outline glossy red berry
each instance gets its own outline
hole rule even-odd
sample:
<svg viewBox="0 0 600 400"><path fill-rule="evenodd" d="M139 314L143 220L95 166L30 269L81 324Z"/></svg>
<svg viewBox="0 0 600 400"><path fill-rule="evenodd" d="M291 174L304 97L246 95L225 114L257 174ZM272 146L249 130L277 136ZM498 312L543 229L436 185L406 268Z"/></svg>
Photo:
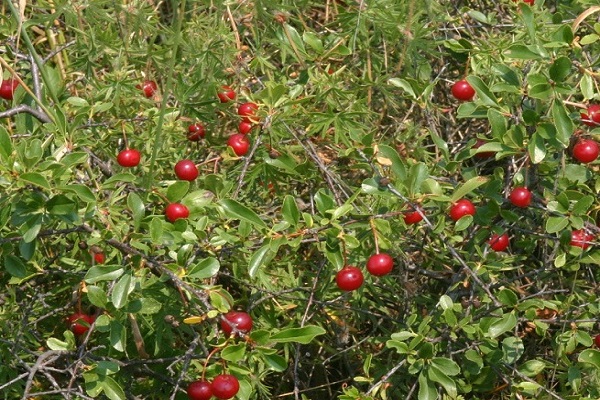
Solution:
<svg viewBox="0 0 600 400"><path fill-rule="evenodd" d="M249 101L238 106L237 114L243 117L243 121L251 123L255 123L259 120L256 116L256 112L258 109L258 105Z"/></svg>
<svg viewBox="0 0 600 400"><path fill-rule="evenodd" d="M248 313L240 311L230 311L224 315L220 323L222 329L227 335L231 335L234 326L239 332L243 333L247 333L251 330L253 326L253 322L252 318Z"/></svg>
<svg viewBox="0 0 600 400"><path fill-rule="evenodd" d="M221 103L226 103L235 99L236 98L236 94L230 86L222 86L221 90L217 93L217 95Z"/></svg>
<svg viewBox="0 0 600 400"><path fill-rule="evenodd" d="M410 225L415 224L419 222L423 219L423 216L421 215L422 211L421 209L421 213L415 210L412 211L408 211L403 214L403 219L405 223L405 224Z"/></svg>
<svg viewBox="0 0 600 400"><path fill-rule="evenodd" d="M79 312L71 314L68 318L69 329L76 335L79 336L84 334L88 331L90 326L95 320L94 316Z"/></svg>
<svg viewBox="0 0 600 400"><path fill-rule="evenodd" d="M238 156L242 156L246 155L250 147L250 142L247 135L241 134L235 134L229 137L228 142L227 140L227 145L232 148L233 152Z"/></svg>
<svg viewBox="0 0 600 400"><path fill-rule="evenodd" d="M205 130L204 126L200 123L195 123L188 126L188 133L187 137L189 141L200 141L205 135Z"/></svg>
<svg viewBox="0 0 600 400"><path fill-rule="evenodd" d="M212 398L213 394L212 390L212 386L210 382L201 380L196 380L198 381L191 382L188 386L186 391L189 399L192 400L209 400Z"/></svg>
<svg viewBox="0 0 600 400"><path fill-rule="evenodd" d="M474 157L478 158L479 159L487 159L495 157L496 152L490 151L485 151L481 152L475 153ZM474 149L477 149L487 143L485 140L481 139L478 138L476 142L473 146Z"/></svg>
<svg viewBox="0 0 600 400"><path fill-rule="evenodd" d="M476 211L475 207L471 201L467 199L461 199L452 205L450 209L450 216L452 220L457 221L464 216L469 215L474 215Z"/></svg>
<svg viewBox="0 0 600 400"><path fill-rule="evenodd" d="M198 169L192 160L185 159L180 161L175 165L174 170L176 175L180 180L193 181L198 177L199 173Z"/></svg>
<svg viewBox="0 0 600 400"><path fill-rule="evenodd" d="M509 196L510 201L515 207L525 208L529 206L531 202L532 196L531 192L525 187L515 187L511 192Z"/></svg>
<svg viewBox="0 0 600 400"><path fill-rule="evenodd" d="M105 261L105 257L104 253L100 252L98 252L93 254L94 259L96 264L103 264Z"/></svg>
<svg viewBox="0 0 600 400"><path fill-rule="evenodd" d="M362 284L364 280L364 277L361 270L354 266L346 266L336 273L336 283L339 289L346 291L350 291L358 289Z"/></svg>
<svg viewBox="0 0 600 400"><path fill-rule="evenodd" d="M252 129L254 125L252 123L245 121L241 121L238 126L238 132L242 134L248 134Z"/></svg>
<svg viewBox="0 0 600 400"><path fill-rule="evenodd" d="M595 342L596 347L600 347L600 334L596 335L594 339L594 344Z"/></svg>
<svg viewBox="0 0 600 400"><path fill-rule="evenodd" d="M573 157L582 163L590 163L596 160L600 153L600 147L596 141L589 139L579 139L577 143L573 146Z"/></svg>
<svg viewBox="0 0 600 400"><path fill-rule="evenodd" d="M151 80L145 80L142 84L137 86L138 89L142 90L145 96L145 97L150 98L155 94L158 88L156 82L155 82Z"/></svg>
<svg viewBox="0 0 600 400"><path fill-rule="evenodd" d="M594 127L600 125L600 104L590 104L587 109L587 113L581 113L581 119L584 124L590 126Z"/></svg>
<svg viewBox="0 0 600 400"><path fill-rule="evenodd" d="M120 152L117 157L117 163L123 167L134 167L139 164L141 159L141 155L139 151L134 149L125 149Z"/></svg>
<svg viewBox="0 0 600 400"><path fill-rule="evenodd" d="M221 400L227 400L232 398L236 395L239 390L239 381L235 376L226 374L222 374L215 377L212 382L211 385L212 392L215 397Z"/></svg>
<svg viewBox="0 0 600 400"><path fill-rule="evenodd" d="M14 96L14 93L19 84L19 83L16 79L8 78L9 79L4 79L0 85L0 97L7 100L12 100Z"/></svg>
<svg viewBox="0 0 600 400"><path fill-rule="evenodd" d="M392 271L393 267L393 258L389 255L385 253L378 253L380 254L375 254L370 257L367 262L367 269L370 274L377 276L383 276L388 274Z"/></svg>
<svg viewBox="0 0 600 400"><path fill-rule="evenodd" d="M509 237L507 233L502 233L504 234L500 235L493 233L488 242L491 248L495 251L503 251L507 249L509 245Z"/></svg>
<svg viewBox="0 0 600 400"><path fill-rule="evenodd" d="M571 238L570 245L572 246L579 247L585 250L593 244L591 243L594 239L594 235L581 228L580 230L575 230L571 232Z"/></svg>
<svg viewBox="0 0 600 400"><path fill-rule="evenodd" d="M170 222L174 222L179 219L185 219L189 217L189 209L184 205L180 203L170 203L165 209L165 216Z"/></svg>
<svg viewBox="0 0 600 400"><path fill-rule="evenodd" d="M472 87L467 80L463 79L456 82L452 85L451 90L452 95L457 99L463 101L468 101L472 100L475 94L475 90Z"/></svg>

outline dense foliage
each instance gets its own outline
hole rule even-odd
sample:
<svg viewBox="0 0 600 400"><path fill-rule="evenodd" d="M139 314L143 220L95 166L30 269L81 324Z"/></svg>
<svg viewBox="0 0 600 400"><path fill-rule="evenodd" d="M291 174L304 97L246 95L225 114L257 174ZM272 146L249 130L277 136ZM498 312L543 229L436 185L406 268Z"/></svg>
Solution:
<svg viewBox="0 0 600 400"><path fill-rule="evenodd" d="M597 144L600 140L600 8L594 0L548 1L285 0L225 1L6 1L0 15L0 248L0 392L4 398L186 399L210 397L242 399L379 399L600 398L600 375L598 278L600 218L600 165Z"/></svg>

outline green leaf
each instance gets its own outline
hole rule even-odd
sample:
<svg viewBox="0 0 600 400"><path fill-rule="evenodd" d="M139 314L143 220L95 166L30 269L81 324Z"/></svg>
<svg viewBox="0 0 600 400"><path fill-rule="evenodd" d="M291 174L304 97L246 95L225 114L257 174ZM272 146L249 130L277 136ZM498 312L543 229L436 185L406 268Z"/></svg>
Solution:
<svg viewBox="0 0 600 400"><path fill-rule="evenodd" d="M455 191L451 197L451 202L455 202L461 199L479 187L488 182L489 178L484 176L477 176L470 179L459 187Z"/></svg>
<svg viewBox="0 0 600 400"><path fill-rule="evenodd" d="M376 156L380 156L387 160L391 163L391 169L395 176L397 180L401 182L405 181L407 176L405 163L401 159L397 151L391 147L386 145L377 145L377 151Z"/></svg>
<svg viewBox="0 0 600 400"><path fill-rule="evenodd" d="M133 218L134 228L136 231L139 229L141 222L145 215L145 208L144 204L139 196L134 192L130 192L127 198L127 204L132 212Z"/></svg>
<svg viewBox="0 0 600 400"><path fill-rule="evenodd" d="M563 56L556 59L552 64L549 70L550 78L556 82L561 82L571 74L571 70L572 62L568 57Z"/></svg>
<svg viewBox="0 0 600 400"><path fill-rule="evenodd" d="M416 94L412 86L407 80L400 78L389 78L388 83L392 85L402 89L410 95L413 99L417 99L418 96Z"/></svg>
<svg viewBox="0 0 600 400"><path fill-rule="evenodd" d="M171 202L177 202L181 200L187 193L189 189L190 185L190 181L176 181L169 186L167 190L166 197Z"/></svg>
<svg viewBox="0 0 600 400"><path fill-rule="evenodd" d="M218 272L220 268L220 263L216 258L212 257L207 257L194 265L190 268L187 275L192 278L197 279L204 279L209 278L215 276Z"/></svg>
<svg viewBox="0 0 600 400"><path fill-rule="evenodd" d="M541 136L536 132L532 136L530 141L528 145L528 149L530 158L534 164L538 164L543 161L546 155L546 146L545 142Z"/></svg>
<svg viewBox="0 0 600 400"><path fill-rule="evenodd" d="M4 126L0 126L0 160L6 165L8 165L13 150L12 143L10 136Z"/></svg>
<svg viewBox="0 0 600 400"><path fill-rule="evenodd" d="M568 219L566 217L558 216L551 216L546 220L545 229L547 233L555 233L563 231L567 227L569 223Z"/></svg>
<svg viewBox="0 0 600 400"><path fill-rule="evenodd" d="M32 172L28 173L24 173L19 176L19 179L28 183L28 184L32 184L39 187L50 190L51 188L49 183L45 177L38 173Z"/></svg>
<svg viewBox="0 0 600 400"><path fill-rule="evenodd" d="M249 262L248 268L248 272L251 278L254 278L261 267L271 261L275 253L271 247L271 240L267 240L264 245L254 252Z"/></svg>
<svg viewBox="0 0 600 400"><path fill-rule="evenodd" d="M504 314L502 317L496 319L490 326L488 330L488 333L491 338L495 338L501 335L506 332L511 331L515 327L517 323L517 319L514 312Z"/></svg>
<svg viewBox="0 0 600 400"><path fill-rule="evenodd" d="M469 83L477 93L477 96L480 101L487 106L492 107L499 107L498 100L481 78L471 75L466 78Z"/></svg>
<svg viewBox="0 0 600 400"><path fill-rule="evenodd" d="M503 361L509 364L513 364L517 362L524 353L524 345L522 340L518 337L511 336L506 338L502 341Z"/></svg>
<svg viewBox="0 0 600 400"><path fill-rule="evenodd" d="M107 295L103 289L98 286L94 285L87 285L86 287L87 295L88 299L92 305L101 308L106 308L107 302L108 304L108 299Z"/></svg>
<svg viewBox="0 0 600 400"><path fill-rule="evenodd" d="M222 359L231 362L235 363L241 361L244 357L246 353L246 343L237 343L239 344L234 344L226 346L225 348L221 350L220 354Z"/></svg>
<svg viewBox="0 0 600 400"><path fill-rule="evenodd" d="M429 176L429 172L427 166L423 163L417 163L410 167L407 185L408 190L411 196L415 194L420 193L422 184Z"/></svg>
<svg viewBox="0 0 600 400"><path fill-rule="evenodd" d="M594 96L594 82L590 74L583 74L579 83L579 86L582 94L584 98L584 100L588 100L593 98Z"/></svg>
<svg viewBox="0 0 600 400"><path fill-rule="evenodd" d="M114 379L109 376L104 376L101 381L101 385L104 393L110 400L125 400L126 398L124 391L121 387Z"/></svg>
<svg viewBox="0 0 600 400"><path fill-rule="evenodd" d="M573 133L574 128L573 123L569 116L565 107L559 100L555 100L552 109L552 114L554 121L557 133L556 139L566 148Z"/></svg>
<svg viewBox="0 0 600 400"><path fill-rule="evenodd" d="M537 360L529 360L524 363L518 368L519 372L520 372L526 376L531 377L537 376L539 374L544 370L546 365L544 362ZM586 351L588 350L584 350L584 352ZM580 357L581 359L581 354Z"/></svg>
<svg viewBox="0 0 600 400"><path fill-rule="evenodd" d="M325 334L326 330L318 326L310 325L305 327L297 328L291 328L285 329L275 334L270 337L271 341L278 343L287 343L291 342L303 344L308 344L317 336Z"/></svg>
<svg viewBox="0 0 600 400"><path fill-rule="evenodd" d="M127 273L120 278L114 286L111 295L111 300L113 304L117 309L121 308L127 304L128 299L129 295L134 288L132 284L132 278L131 274Z"/></svg>
<svg viewBox="0 0 600 400"><path fill-rule="evenodd" d="M526 60L539 60L543 58L543 57L538 51L521 44L513 44L503 53L509 58L519 59Z"/></svg>
<svg viewBox="0 0 600 400"><path fill-rule="evenodd" d="M218 203L222 208L225 214L228 218L239 219L250 223L258 228L266 228L266 224L254 211L247 207L232 199L225 199L218 202Z"/></svg>
<svg viewBox="0 0 600 400"><path fill-rule="evenodd" d="M57 189L66 192L74 193L79 199L87 203L96 203L96 198L94 194L89 187L83 185L77 184L71 184L66 186L58 186Z"/></svg>
<svg viewBox="0 0 600 400"><path fill-rule="evenodd" d="M282 372L286 370L288 366L288 364L285 358L276 354L264 354L263 357L267 366L271 369L277 372Z"/></svg>
<svg viewBox="0 0 600 400"><path fill-rule="evenodd" d="M419 388L418 393L418 400L438 400L438 394L436 389L432 382L426 376L422 370L418 377Z"/></svg>
<svg viewBox="0 0 600 400"><path fill-rule="evenodd" d="M20 258L10 254L4 255L4 267L9 274L17 278L24 278L27 274L26 266Z"/></svg>
<svg viewBox="0 0 600 400"><path fill-rule="evenodd" d="M306 32L303 33L302 37L305 43L311 47L314 51L320 54L323 53L324 49L323 44L321 40L318 35L312 32Z"/></svg>
<svg viewBox="0 0 600 400"><path fill-rule="evenodd" d="M460 368L458 364L454 361L448 358L444 357L434 357L431 361L431 365L434 366L449 376L454 376L460 374Z"/></svg>
<svg viewBox="0 0 600 400"><path fill-rule="evenodd" d="M594 197L590 195L586 195L588 196L584 196L577 201L574 205L572 211L572 215L578 216L582 216L587 214L588 211L594 203L595 201Z"/></svg>
<svg viewBox="0 0 600 400"><path fill-rule="evenodd" d="M585 349L580 353L578 357L578 361L581 362L585 363L592 364L595 368L600 369L600 351L596 349Z"/></svg>
<svg viewBox="0 0 600 400"><path fill-rule="evenodd" d="M62 341L56 338L50 337L46 342L47 345L49 349L56 351L64 351L73 350L74 348L74 343L70 343L67 341Z"/></svg>
<svg viewBox="0 0 600 400"><path fill-rule="evenodd" d="M294 228L298 225L300 217L300 211L298 207L294 197L290 195L286 195L283 201L282 211L282 216L285 221L289 223L292 228Z"/></svg>
<svg viewBox="0 0 600 400"><path fill-rule="evenodd" d="M456 385L453 379L448 376L446 372L442 369L438 368L438 366L432 363L428 369L428 378L432 381L440 383L450 398L456 398L457 392Z"/></svg>
<svg viewBox="0 0 600 400"><path fill-rule="evenodd" d="M116 279L120 277L124 272L124 267L117 265L95 265L90 268L86 274L84 279L87 284L93 284L102 281L111 281Z"/></svg>

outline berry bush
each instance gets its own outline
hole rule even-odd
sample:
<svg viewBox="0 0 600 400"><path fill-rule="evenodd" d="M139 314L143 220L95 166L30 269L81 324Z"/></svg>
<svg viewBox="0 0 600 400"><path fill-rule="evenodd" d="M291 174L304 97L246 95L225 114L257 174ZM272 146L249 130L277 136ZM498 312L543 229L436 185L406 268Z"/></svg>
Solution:
<svg viewBox="0 0 600 400"><path fill-rule="evenodd" d="M0 277L0 394L6 399L341 399L588 399L600 398L599 301L600 141L600 8L593 0L323 1L43 1L2 2L0 18Z"/></svg>

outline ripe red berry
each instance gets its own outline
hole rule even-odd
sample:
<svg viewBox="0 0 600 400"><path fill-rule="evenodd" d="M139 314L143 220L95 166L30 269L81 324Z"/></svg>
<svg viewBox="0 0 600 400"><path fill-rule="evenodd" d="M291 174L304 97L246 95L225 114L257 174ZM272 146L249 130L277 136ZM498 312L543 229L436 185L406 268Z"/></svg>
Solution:
<svg viewBox="0 0 600 400"><path fill-rule="evenodd" d="M472 202L467 199L461 199L452 205L450 209L450 216L452 220L457 221L464 216L469 215L474 215L476 211L475 207Z"/></svg>
<svg viewBox="0 0 600 400"><path fill-rule="evenodd" d="M600 153L600 147L596 141L589 139L581 139L573 146L573 157L582 163L590 163L596 160Z"/></svg>
<svg viewBox="0 0 600 400"><path fill-rule="evenodd" d="M414 210L412 211L408 211L403 214L403 217L405 224L409 225L418 223L419 222L423 219L423 216L418 211Z"/></svg>
<svg viewBox="0 0 600 400"><path fill-rule="evenodd" d="M248 151L250 146L250 142L247 135L241 134L235 134L230 136L227 142L227 145L232 148L233 152L238 156L244 156Z"/></svg>
<svg viewBox="0 0 600 400"><path fill-rule="evenodd" d="M502 233L504 234L500 235L493 233L488 242L491 248L495 251L503 251L507 249L509 245L509 237L507 233Z"/></svg>
<svg viewBox="0 0 600 400"><path fill-rule="evenodd" d="M12 100L14 96L14 93L19 84L19 82L15 79L10 78L2 80L0 87L0 97L7 100Z"/></svg>
<svg viewBox="0 0 600 400"><path fill-rule="evenodd" d="M600 104L590 104L587 109L587 113L580 113L582 121L585 125L594 127L600 125Z"/></svg>
<svg viewBox="0 0 600 400"><path fill-rule="evenodd" d="M170 203L165 209L165 216L170 222L174 222L179 219L183 219L188 218L189 214L189 209L184 205L180 203Z"/></svg>
<svg viewBox="0 0 600 400"><path fill-rule="evenodd" d="M150 98L155 94L158 88L156 82L151 80L146 80L139 84L135 87L141 90L142 90L145 96L145 97Z"/></svg>
<svg viewBox="0 0 600 400"><path fill-rule="evenodd" d="M600 334L596 335L594 339L594 344L595 342L596 347L600 347Z"/></svg>
<svg viewBox="0 0 600 400"><path fill-rule="evenodd" d="M221 103L226 103L235 99L236 98L236 94L230 86L222 86L221 91L218 92L217 95Z"/></svg>
<svg viewBox="0 0 600 400"><path fill-rule="evenodd" d="M199 123L195 123L188 126L188 135L187 137L189 141L198 141L203 138L204 138L205 134L205 129L203 125Z"/></svg>
<svg viewBox="0 0 600 400"><path fill-rule="evenodd" d="M586 249L592 245L590 242L594 240L594 235L581 228L580 230L575 230L571 232L571 238L570 245L572 246L579 247L583 249Z"/></svg>
<svg viewBox="0 0 600 400"><path fill-rule="evenodd" d="M346 266L336 273L336 283L339 289L346 291L350 291L358 289L362 284L364 280L364 277L361 270L359 268L352 266Z"/></svg>
<svg viewBox="0 0 600 400"><path fill-rule="evenodd" d="M215 377L212 382L211 385L212 392L214 396L221 400L227 400L232 398L236 395L239 390L239 381L235 376L226 374L222 374Z"/></svg>
<svg viewBox="0 0 600 400"><path fill-rule="evenodd" d="M238 132L242 134L248 134L252 129L254 125L252 123L245 121L241 121L238 126Z"/></svg>
<svg viewBox="0 0 600 400"><path fill-rule="evenodd" d="M490 151L485 151L483 152L474 153L476 154L473 156L479 159L487 159L495 157L496 152ZM476 142L473 146L474 149L477 149L487 143L485 140L481 139L478 138Z"/></svg>
<svg viewBox="0 0 600 400"><path fill-rule="evenodd" d="M233 329L232 324L240 333L247 333L251 330L253 326L253 322L252 318L248 313L239 311L230 311L224 315L220 323L222 329L227 335L231 335Z"/></svg>
<svg viewBox="0 0 600 400"><path fill-rule="evenodd" d="M100 252L96 252L98 253L94 253L94 259L97 264L103 264L105 261L105 257L104 253Z"/></svg>
<svg viewBox="0 0 600 400"><path fill-rule="evenodd" d="M71 314L68 318L69 329L77 336L83 335L88 331L90 326L95 320L94 316L79 312Z"/></svg>
<svg viewBox="0 0 600 400"><path fill-rule="evenodd" d="M370 274L377 276L382 276L386 275L392 271L393 267L393 258L385 253L378 253L380 254L375 254L370 257L367 262L367 269Z"/></svg>
<svg viewBox="0 0 600 400"><path fill-rule="evenodd" d="M117 159L118 164L124 167L134 167L139 164L141 159L141 155L139 151L134 149L125 149L118 154Z"/></svg>
<svg viewBox="0 0 600 400"><path fill-rule="evenodd" d="M209 400L213 397L212 386L208 381L198 380L193 382L188 385L187 390L187 395L190 400Z"/></svg>
<svg viewBox="0 0 600 400"><path fill-rule="evenodd" d="M249 101L238 106L237 114L243 117L243 121L251 123L255 123L259 120L256 116L256 110L258 110L258 105Z"/></svg>
<svg viewBox="0 0 600 400"><path fill-rule="evenodd" d="M472 87L467 80L463 79L456 82L452 85L451 90L452 95L457 99L463 101L468 101L472 100L475 94L475 90Z"/></svg>
<svg viewBox="0 0 600 400"><path fill-rule="evenodd" d="M192 181L198 177L199 173L198 169L192 160L185 159L180 161L175 165L174 170L177 177L181 180Z"/></svg>
<svg viewBox="0 0 600 400"><path fill-rule="evenodd" d="M531 192L525 187L515 187L511 192L509 196L510 201L515 207L525 208L529 206L531 202L532 196Z"/></svg>

